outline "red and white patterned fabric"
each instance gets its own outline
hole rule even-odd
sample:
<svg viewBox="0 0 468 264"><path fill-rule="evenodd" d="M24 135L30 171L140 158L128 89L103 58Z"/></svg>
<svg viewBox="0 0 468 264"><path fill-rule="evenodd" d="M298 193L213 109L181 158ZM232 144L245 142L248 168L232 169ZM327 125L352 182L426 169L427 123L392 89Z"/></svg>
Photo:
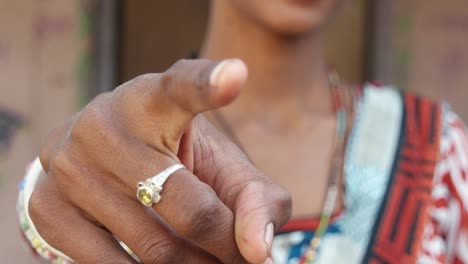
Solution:
<svg viewBox="0 0 468 264"><path fill-rule="evenodd" d="M425 239L423 243L423 251L419 259L421 263L468 263L468 135L468 131L459 117L449 110L445 110L443 116L443 128L440 149L440 158L436 166L434 181L434 188L432 192L433 203L431 209L431 221L427 226L425 232Z"/></svg>

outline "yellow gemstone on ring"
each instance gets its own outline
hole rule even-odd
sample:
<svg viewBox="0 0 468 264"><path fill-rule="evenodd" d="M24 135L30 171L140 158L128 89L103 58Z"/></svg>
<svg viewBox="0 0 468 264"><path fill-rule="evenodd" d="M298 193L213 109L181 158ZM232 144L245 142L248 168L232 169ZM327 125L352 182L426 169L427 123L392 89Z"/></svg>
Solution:
<svg viewBox="0 0 468 264"><path fill-rule="evenodd" d="M139 188L137 194L138 199L145 205L147 206L151 206L153 202L153 190L150 188L146 186L142 186L140 187Z"/></svg>

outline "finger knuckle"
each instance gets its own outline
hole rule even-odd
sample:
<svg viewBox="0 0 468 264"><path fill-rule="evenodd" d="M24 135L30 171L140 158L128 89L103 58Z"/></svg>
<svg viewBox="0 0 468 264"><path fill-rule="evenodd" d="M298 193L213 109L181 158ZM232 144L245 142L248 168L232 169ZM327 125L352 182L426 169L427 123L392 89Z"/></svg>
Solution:
<svg viewBox="0 0 468 264"><path fill-rule="evenodd" d="M121 256L113 254L101 254L95 259L90 261L90 263L103 264L130 264L133 263L129 260Z"/></svg>
<svg viewBox="0 0 468 264"><path fill-rule="evenodd" d="M57 151L51 160L50 165L50 170L53 174L54 176L59 177L70 174L70 173L73 169L73 163L71 160L69 152L67 147L62 147L61 149Z"/></svg>
<svg viewBox="0 0 468 264"><path fill-rule="evenodd" d="M170 71L174 70L175 71L179 70L184 67L191 62L189 61L191 60L185 59L180 59L176 61L171 67L172 68L169 68Z"/></svg>
<svg viewBox="0 0 468 264"><path fill-rule="evenodd" d="M107 102L112 96L112 93L110 92L103 92L94 97L94 98L91 102L91 104L103 104Z"/></svg>
<svg viewBox="0 0 468 264"><path fill-rule="evenodd" d="M101 123L106 117L108 113L109 109L109 97L102 95L94 99L83 111L78 120L78 125L80 121L81 121L84 126L89 128L89 125L97 125Z"/></svg>
<svg viewBox="0 0 468 264"><path fill-rule="evenodd" d="M280 208L287 209L292 207L292 197L290 192L285 188L281 186L278 186L278 188L275 192L277 197L276 200L276 202Z"/></svg>
<svg viewBox="0 0 468 264"><path fill-rule="evenodd" d="M226 233L225 231L229 229L229 225L232 225L232 218L229 214L228 210L220 205L214 198L209 198L192 210L192 211L187 219L187 222L185 226L182 230L183 235L190 240L195 241L203 242L209 238L213 238L213 234L221 235Z"/></svg>
<svg viewBox="0 0 468 264"><path fill-rule="evenodd" d="M132 83L144 83L148 81L149 80L154 80L155 77L159 75L158 74L152 73L146 73L141 75L140 75L134 78L131 82Z"/></svg>
<svg viewBox="0 0 468 264"><path fill-rule="evenodd" d="M170 87L172 87L175 80L175 74L176 70L173 68L171 68L166 71L160 76L160 80L161 88L167 90L165 91L169 90Z"/></svg>
<svg viewBox="0 0 468 264"><path fill-rule="evenodd" d="M45 235L44 239L55 241L54 236L55 232L48 232L53 230L55 226L61 224L55 218L60 210L59 202L58 199L60 198L55 195L49 190L43 190L40 188L32 193L32 195L29 201L28 210L31 221L34 223L35 227L40 234Z"/></svg>
<svg viewBox="0 0 468 264"><path fill-rule="evenodd" d="M96 150L96 146L106 145L110 147L118 145L121 139L120 135L122 131L118 126L122 124L114 118L115 114L109 105L109 101L105 103L97 103L86 108L75 122L69 133L69 141L73 146L74 149L79 149L81 154L89 149ZM88 147L92 145L94 147Z"/></svg>
<svg viewBox="0 0 468 264"><path fill-rule="evenodd" d="M59 127L58 127L50 131L46 138L46 142L42 148L41 149L39 156L41 162L44 166L45 167L49 165L51 158L53 154L53 149L55 148L58 140L57 137L62 136L63 138L63 135L58 135L63 133L63 128Z"/></svg>
<svg viewBox="0 0 468 264"><path fill-rule="evenodd" d="M154 81L158 79L160 75L159 73L147 73L138 76L134 78L126 83L118 87L113 91L113 95L117 94L120 95L119 98L125 98L129 96L132 97L142 89L138 89L140 88L147 88L153 86Z"/></svg>
<svg viewBox="0 0 468 264"><path fill-rule="evenodd" d="M64 136L64 134L69 138L81 138L83 132L89 131L91 127L100 123L104 117L112 97L111 93L102 93L94 98L84 109L74 115L65 125L54 130L48 135L53 137L57 134Z"/></svg>
<svg viewBox="0 0 468 264"><path fill-rule="evenodd" d="M37 224L39 224L43 221L46 214L45 212L49 211L49 208L47 208L51 205L45 201L44 200L44 195L43 195L41 190L38 190L32 193L29 203L29 209L28 207L30 217L33 222Z"/></svg>
<svg viewBox="0 0 468 264"><path fill-rule="evenodd" d="M96 131L100 129L100 123L102 122L101 118L101 114L99 108L95 106L88 106L80 115L74 123L70 131L67 139L75 143L84 144L88 143L90 138L92 138L92 134Z"/></svg>
<svg viewBox="0 0 468 264"><path fill-rule="evenodd" d="M142 233L135 242L137 251L140 256L145 262L154 263L173 263L177 256L176 252L178 247L177 245L178 243L175 239L165 236L161 236L160 234L148 233Z"/></svg>
<svg viewBox="0 0 468 264"><path fill-rule="evenodd" d="M84 168L79 165L80 163L76 157L72 157L75 155L67 146L59 150L52 160L50 166L50 177L53 177L56 181L57 186L59 186L64 195L70 198L75 196L78 194L79 198L84 195L79 195L82 190L89 190L89 180L93 177L86 177L88 173L84 173Z"/></svg>
<svg viewBox="0 0 468 264"><path fill-rule="evenodd" d="M280 226L284 224L288 221L291 216L292 212L292 197L290 192L285 188L279 185L275 185L277 186L274 192L275 196L273 199L274 204L277 206L279 212L282 212L280 219L279 218L280 223L276 223Z"/></svg>
<svg viewBox="0 0 468 264"><path fill-rule="evenodd" d="M160 79L162 88L166 88L166 89L172 86L177 79L176 77L176 73L182 71L186 66L189 62L189 60L185 59L181 59L177 61L174 64L162 74Z"/></svg>

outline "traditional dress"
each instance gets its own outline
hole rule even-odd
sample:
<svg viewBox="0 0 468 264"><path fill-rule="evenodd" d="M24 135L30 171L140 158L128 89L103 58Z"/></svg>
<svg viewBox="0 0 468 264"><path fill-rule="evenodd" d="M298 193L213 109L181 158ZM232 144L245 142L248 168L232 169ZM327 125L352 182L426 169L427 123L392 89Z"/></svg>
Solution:
<svg viewBox="0 0 468 264"><path fill-rule="evenodd" d="M322 240L315 263L319 264L388 263L468 263L468 150L467 131L462 122L445 104L439 104L409 93L402 93L390 87L379 87L368 84L363 90L356 103L356 115L346 151L344 169L344 209L335 215ZM299 263L300 258L307 248L319 221L315 219L293 219L275 236L272 248L274 263Z"/></svg>

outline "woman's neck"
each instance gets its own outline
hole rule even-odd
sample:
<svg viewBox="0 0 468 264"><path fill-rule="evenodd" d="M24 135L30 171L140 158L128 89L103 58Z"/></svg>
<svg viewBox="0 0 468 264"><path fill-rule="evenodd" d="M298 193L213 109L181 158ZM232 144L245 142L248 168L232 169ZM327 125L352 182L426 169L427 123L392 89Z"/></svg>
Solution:
<svg viewBox="0 0 468 264"><path fill-rule="evenodd" d="M250 106L259 105L272 109L282 105L300 104L300 108L320 114L331 114L331 100L328 88L328 74L321 46L320 34L312 33L298 37L284 36L267 28L238 12L224 1L213 1L212 13L206 38L202 49L201 56L210 59L217 60L234 57L244 59L249 69L249 79L239 99L241 104Z"/></svg>

